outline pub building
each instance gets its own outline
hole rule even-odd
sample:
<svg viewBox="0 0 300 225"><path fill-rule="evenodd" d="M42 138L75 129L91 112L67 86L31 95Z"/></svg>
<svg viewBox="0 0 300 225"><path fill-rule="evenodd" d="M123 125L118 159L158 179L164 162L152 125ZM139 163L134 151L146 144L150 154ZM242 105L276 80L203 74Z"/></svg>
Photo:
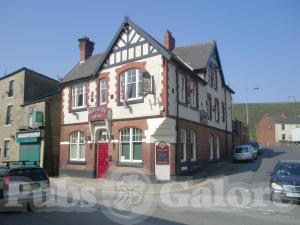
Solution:
<svg viewBox="0 0 300 225"><path fill-rule="evenodd" d="M232 149L231 96L234 92L226 85L217 47L215 41L202 44L175 47L175 39L168 29L164 35L164 44L162 44L142 29L126 16L104 53L93 54L94 44L88 37L79 38L80 62L60 81L62 100L61 123L60 158L60 175L79 176L95 178L112 178L118 175L130 173L141 173L158 180L169 180L174 176L192 173L199 170L204 164L221 159L231 154Z"/></svg>

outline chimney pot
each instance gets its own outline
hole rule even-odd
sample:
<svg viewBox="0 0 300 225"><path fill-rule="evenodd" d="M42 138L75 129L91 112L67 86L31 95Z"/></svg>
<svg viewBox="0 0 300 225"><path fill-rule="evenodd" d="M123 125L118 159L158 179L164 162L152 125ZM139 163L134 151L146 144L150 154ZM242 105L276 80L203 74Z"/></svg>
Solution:
<svg viewBox="0 0 300 225"><path fill-rule="evenodd" d="M94 48L94 42L90 41L90 39L86 36L83 37L78 39L79 43L80 55L80 62L83 62L92 55Z"/></svg>
<svg viewBox="0 0 300 225"><path fill-rule="evenodd" d="M175 39L172 35L172 33L168 30L167 29L164 35L164 45L167 49L171 51L175 49Z"/></svg>

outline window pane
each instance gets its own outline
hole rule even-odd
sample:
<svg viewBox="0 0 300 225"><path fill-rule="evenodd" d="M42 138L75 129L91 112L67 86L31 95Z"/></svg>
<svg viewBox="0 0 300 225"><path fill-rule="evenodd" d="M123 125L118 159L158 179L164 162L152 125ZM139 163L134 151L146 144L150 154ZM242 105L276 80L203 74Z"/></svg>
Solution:
<svg viewBox="0 0 300 225"><path fill-rule="evenodd" d="M77 107L79 107L83 106L83 94L79 94L78 96L77 94Z"/></svg>
<svg viewBox="0 0 300 225"><path fill-rule="evenodd" d="M84 160L85 158L85 144L80 144L79 147L80 148L79 151L79 159Z"/></svg>
<svg viewBox="0 0 300 225"><path fill-rule="evenodd" d="M129 99L134 98L136 98L136 83L131 83L133 84L128 84L128 97Z"/></svg>
<svg viewBox="0 0 300 225"><path fill-rule="evenodd" d="M133 143L133 160L142 160L142 143Z"/></svg>
<svg viewBox="0 0 300 225"><path fill-rule="evenodd" d="M70 147L70 159L77 159L77 145L75 144L71 144Z"/></svg>
<svg viewBox="0 0 300 225"><path fill-rule="evenodd" d="M129 160L130 158L130 143L122 143L121 146L122 149L121 150L122 154L121 152L122 159Z"/></svg>

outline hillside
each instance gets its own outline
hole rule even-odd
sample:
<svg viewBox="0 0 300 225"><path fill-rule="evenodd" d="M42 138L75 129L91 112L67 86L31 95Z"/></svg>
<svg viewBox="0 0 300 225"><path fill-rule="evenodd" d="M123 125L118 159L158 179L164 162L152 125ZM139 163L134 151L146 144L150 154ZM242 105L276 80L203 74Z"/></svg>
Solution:
<svg viewBox="0 0 300 225"><path fill-rule="evenodd" d="M250 136L254 138L255 138L255 125L261 118L265 113L269 113L271 115L276 115L286 113L284 114L291 115L300 115L300 102L293 103L289 102L287 103L249 103L248 106L249 114L249 118ZM236 118L235 117L244 122L246 122L246 115L245 104L233 104L233 118Z"/></svg>

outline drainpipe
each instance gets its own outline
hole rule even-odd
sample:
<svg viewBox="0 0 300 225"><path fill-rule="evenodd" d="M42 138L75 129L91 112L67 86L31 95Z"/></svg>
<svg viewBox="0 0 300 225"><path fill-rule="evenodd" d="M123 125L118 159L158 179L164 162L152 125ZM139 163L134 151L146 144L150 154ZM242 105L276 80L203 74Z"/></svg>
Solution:
<svg viewBox="0 0 300 225"><path fill-rule="evenodd" d="M228 124L227 109L227 100L226 87L224 88L225 100L225 122L226 126L225 130L226 132L225 145L227 156L229 155L228 148L228 138L227 134L228 130Z"/></svg>

